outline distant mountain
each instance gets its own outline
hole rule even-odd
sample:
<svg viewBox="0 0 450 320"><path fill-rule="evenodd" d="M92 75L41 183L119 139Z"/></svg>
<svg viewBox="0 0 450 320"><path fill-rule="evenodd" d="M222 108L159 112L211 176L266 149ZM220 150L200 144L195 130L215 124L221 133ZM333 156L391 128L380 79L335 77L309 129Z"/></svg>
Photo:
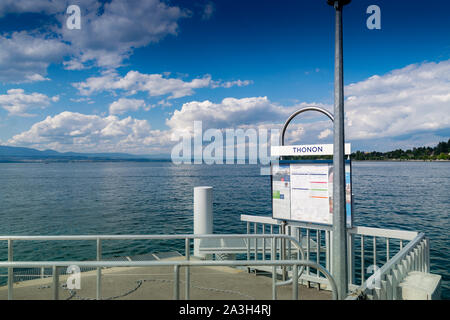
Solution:
<svg viewBox="0 0 450 320"><path fill-rule="evenodd" d="M0 162L14 162L37 161L144 161L167 160L171 158L167 155L162 154L158 155L136 155L124 153L85 153L67 152L63 153L52 150L44 150L42 151L30 148L6 146L0 146Z"/></svg>

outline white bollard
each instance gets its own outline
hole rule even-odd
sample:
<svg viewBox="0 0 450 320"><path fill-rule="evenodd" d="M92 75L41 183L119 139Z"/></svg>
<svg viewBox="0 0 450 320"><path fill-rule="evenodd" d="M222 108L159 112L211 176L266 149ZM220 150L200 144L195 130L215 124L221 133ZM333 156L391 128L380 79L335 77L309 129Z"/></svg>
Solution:
<svg viewBox="0 0 450 320"><path fill-rule="evenodd" d="M213 234L213 196L212 192L213 188L209 186L203 186L199 187L194 187L194 234ZM194 256L202 258L206 258L206 254L200 254L199 249L200 243L200 239L194 239Z"/></svg>

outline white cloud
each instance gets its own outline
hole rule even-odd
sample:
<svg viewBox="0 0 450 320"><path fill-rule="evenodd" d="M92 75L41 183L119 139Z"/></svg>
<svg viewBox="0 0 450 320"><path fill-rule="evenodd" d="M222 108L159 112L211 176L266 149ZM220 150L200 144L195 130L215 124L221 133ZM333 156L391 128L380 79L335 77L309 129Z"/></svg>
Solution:
<svg viewBox="0 0 450 320"><path fill-rule="evenodd" d="M328 128L320 132L319 137L318 135L318 139L322 139L326 138L331 135L333 134L332 130L331 130Z"/></svg>
<svg viewBox="0 0 450 320"><path fill-rule="evenodd" d="M285 108L270 102L267 97L252 97L239 99L233 98L225 98L219 103L214 103L210 101L193 101L182 105L181 110L175 110L170 119L166 120L166 124L172 129L191 130L194 121L202 121L205 128L222 128L233 127L238 125L253 124L265 122L282 121L282 119L286 119L293 110L292 108Z"/></svg>
<svg viewBox="0 0 450 320"><path fill-rule="evenodd" d="M15 32L9 35L0 35L0 82L13 82L11 83L42 81L49 80L46 76L48 66L52 63L57 63L61 62L65 54L69 53L69 47L57 38L46 38L42 36L31 34L23 31L21 32Z"/></svg>
<svg viewBox="0 0 450 320"><path fill-rule="evenodd" d="M110 104L109 109L109 113L113 115L114 114L122 114L128 111L136 111L140 109L141 108L148 111L149 110L151 106L146 105L144 100L137 99L133 99L121 98L120 99Z"/></svg>
<svg viewBox="0 0 450 320"><path fill-rule="evenodd" d="M151 130L149 123L145 120L134 119L130 117L122 119L112 115L105 117L101 117L97 115L88 115L66 111L51 117L50 115L44 120L34 124L29 130L14 136L6 143L10 145L18 145L41 149L48 148L64 152L66 151L85 152L115 152L120 151L134 153L145 153L160 152L162 146L167 145L168 140L167 133L157 130Z"/></svg>
<svg viewBox="0 0 450 320"><path fill-rule="evenodd" d="M123 60L128 58L135 48L144 47L151 43L157 42L169 35L178 35L178 20L189 16L188 12L176 6L171 6L162 1L156 0L113 0L102 5L96 1L90 1L90 4L84 6L80 5L82 12L82 23L81 30L69 30L64 26L60 31L65 41L69 41L77 54L73 60L66 65L70 69L78 69L87 63L93 62L98 66L108 68L115 68L121 65ZM66 17L61 16L61 22Z"/></svg>
<svg viewBox="0 0 450 320"><path fill-rule="evenodd" d="M375 75L366 80L345 86L346 99L345 103L347 126L347 135L349 139L367 139L387 137L392 137L424 131L434 131L450 127L450 60L437 63L431 62L411 65L391 72L381 76Z"/></svg>
<svg viewBox="0 0 450 320"><path fill-rule="evenodd" d="M10 14L41 13L49 16L48 21L56 21L60 24L49 24L44 26L37 32L25 31L0 35L0 81L7 82L26 82L47 80L46 75L48 66L52 63L62 63L67 70L80 70L94 65L107 69L119 67L133 52L135 48L140 48L159 41L168 35L178 35L178 20L189 16L189 12L176 6L170 6L163 1L155 0L114 0L106 2L101 2L97 0L79 0L75 2L81 8L81 30L69 30L65 23L67 18L66 9L74 1L64 0L59 1L41 0L1 0L0 5L0 17Z"/></svg>
<svg viewBox="0 0 450 320"><path fill-rule="evenodd" d="M250 84L252 81L243 81L239 80L230 82L213 81L210 75L205 75L201 78L197 78L190 81L185 81L178 78L169 78L169 74L143 74L137 71L129 71L124 77L120 77L116 72L107 72L98 77L89 77L86 81L72 84L78 89L80 94L87 95L104 91L112 91L121 90L126 92L127 94L132 95L138 92L146 92L150 96L158 96L169 95L167 99L172 99L187 96L194 94L194 89L210 87L215 88L221 86L228 88L232 86L244 86Z"/></svg>
<svg viewBox="0 0 450 320"><path fill-rule="evenodd" d="M210 101L194 101L183 104L180 110L175 110L171 118L166 120L166 124L173 130L192 130L194 121L202 121L205 128L217 128L221 129L252 125L272 125L279 128L293 112L299 109L310 105L314 105L328 108L328 106L321 104L312 104L302 103L287 107L272 102L266 97L251 97L238 99L234 98L225 98L219 103L214 103Z"/></svg>
<svg viewBox="0 0 450 320"><path fill-rule="evenodd" d="M247 86L254 83L253 82L252 80L236 80L234 81L224 81L226 82L220 81L212 81L211 86L213 88L221 87L226 88L230 88L234 86L243 87L243 86Z"/></svg>
<svg viewBox="0 0 450 320"><path fill-rule="evenodd" d="M4 109L8 111L9 115L20 116L33 116L33 114L26 113L28 110L33 109L40 108L42 109L47 107L53 102L59 101L59 96L49 97L47 95L40 93L36 93L26 94L23 89L9 89L6 94L0 95L0 106Z"/></svg>
<svg viewBox="0 0 450 320"><path fill-rule="evenodd" d="M166 124L170 129L172 135L175 139L180 136L187 133L194 134L194 121L201 121L203 130L214 128L222 130L227 129L241 129L245 130L252 128L257 130L261 129L272 130L280 130L286 120L293 112L306 106L315 105L328 109L330 107L322 104L312 104L302 103L288 107L279 105L270 101L267 97L241 98L243 99L229 98L224 99L219 103L214 103L210 101L194 101L184 104L180 110L176 110L170 118L166 120ZM316 114L312 113L306 113L300 118L304 121L301 123L294 122L290 124L285 137L285 143L314 143L320 130L331 128L331 122L321 115ZM318 122L311 122L315 117Z"/></svg>
<svg viewBox="0 0 450 320"><path fill-rule="evenodd" d="M67 6L67 1L61 1L39 0L2 0L0 3L0 18L10 13L40 13L53 14L64 10Z"/></svg>

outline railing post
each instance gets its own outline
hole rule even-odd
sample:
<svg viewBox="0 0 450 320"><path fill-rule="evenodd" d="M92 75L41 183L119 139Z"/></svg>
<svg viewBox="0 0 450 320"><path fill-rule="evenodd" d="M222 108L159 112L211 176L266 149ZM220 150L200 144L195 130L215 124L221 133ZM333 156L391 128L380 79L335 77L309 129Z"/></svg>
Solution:
<svg viewBox="0 0 450 320"><path fill-rule="evenodd" d="M310 256L310 229L306 229L306 246L307 250L306 259L309 260ZM307 274L309 277L310 273L310 268L308 265L306 269L307 270ZM310 288L310 281L307 281L307 287Z"/></svg>
<svg viewBox="0 0 450 320"><path fill-rule="evenodd" d="M97 270L96 289L96 298L97 300L101 300L101 288L102 272L102 268L98 266ZM101 239L99 238L97 238L97 261L101 261L102 257L102 250Z"/></svg>
<svg viewBox="0 0 450 320"><path fill-rule="evenodd" d="M9 267L8 270L8 300L13 300L13 292L14 274L14 269L11 267ZM13 262L13 240L9 239L8 240L8 262Z"/></svg>
<svg viewBox="0 0 450 320"><path fill-rule="evenodd" d="M250 260L250 238L247 238L247 260ZM247 234L250 234L250 227L251 229L250 225L250 222L247 222Z"/></svg>
<svg viewBox="0 0 450 320"><path fill-rule="evenodd" d="M355 266L355 257L354 250L355 252L354 241L354 235L349 233L348 234L348 267L349 283L352 284L356 284L355 273L356 273Z"/></svg>
<svg viewBox="0 0 450 320"><path fill-rule="evenodd" d="M386 238L386 262L388 262L390 258L390 243L389 238Z"/></svg>
<svg viewBox="0 0 450 320"><path fill-rule="evenodd" d="M364 283L365 279L365 267L364 244L364 235L361 235L361 270L361 286Z"/></svg>
<svg viewBox="0 0 450 320"><path fill-rule="evenodd" d="M59 300L59 270L57 266L55 264L53 267L53 300Z"/></svg>
<svg viewBox="0 0 450 320"><path fill-rule="evenodd" d="M265 255L266 253L266 239L265 237L261 240L263 240L263 248L262 259L264 260L266 259ZM262 224L262 234L265 235L265 231L266 225L264 224Z"/></svg>
<svg viewBox="0 0 450 320"><path fill-rule="evenodd" d="M373 265L375 266L377 265L376 261L377 263L377 245L376 238L378 237L374 236L373 239Z"/></svg>
<svg viewBox="0 0 450 320"><path fill-rule="evenodd" d="M190 267L186 265L185 276L185 300L189 300L190 298ZM190 240L191 239L187 238L185 240L185 252L186 260L189 261L190 259Z"/></svg>
<svg viewBox="0 0 450 320"><path fill-rule="evenodd" d="M292 295L293 300L298 300L298 266L296 263L293 267L292 272L292 277L293 293L293 297Z"/></svg>
<svg viewBox="0 0 450 320"><path fill-rule="evenodd" d="M285 249L286 251L286 243L284 238L280 239L280 250L281 250L280 254L281 254L280 258L281 260L285 260L286 254ZM286 221L282 221L281 225L280 234L286 235ZM284 266L281 267L282 273L282 280L285 281L287 277L286 272L286 267Z"/></svg>
<svg viewBox="0 0 450 320"><path fill-rule="evenodd" d="M320 230L318 229L316 229L316 260L317 264L320 264L320 247L321 249L320 241L321 243ZM320 278L320 272L318 269L316 274L317 278ZM320 290L320 284L318 281L317 286L318 290Z"/></svg>
<svg viewBox="0 0 450 320"><path fill-rule="evenodd" d="M179 270L179 265L175 265L174 268L174 300L179 300L180 298L179 281L180 281Z"/></svg>
<svg viewBox="0 0 450 320"><path fill-rule="evenodd" d="M254 251L255 253L254 260L259 260L257 259L258 255L258 245L257 240L258 240L255 236L255 246ZM255 221L254 226L254 233L256 236L257 232L257 224ZM256 268L255 271L256 273Z"/></svg>
<svg viewBox="0 0 450 320"><path fill-rule="evenodd" d="M276 287L278 286L276 284L277 280L277 276L276 267L274 264L272 267L272 299L275 300L277 299L277 291ZM276 239L273 235L271 249L272 249L271 256L272 261L275 261L276 259Z"/></svg>
<svg viewBox="0 0 450 320"><path fill-rule="evenodd" d="M331 263L330 258L331 260L331 252L330 247L331 249L330 238L330 231L326 230L328 231L325 231L325 239L326 245L325 243L326 249L326 269L330 271L330 267Z"/></svg>

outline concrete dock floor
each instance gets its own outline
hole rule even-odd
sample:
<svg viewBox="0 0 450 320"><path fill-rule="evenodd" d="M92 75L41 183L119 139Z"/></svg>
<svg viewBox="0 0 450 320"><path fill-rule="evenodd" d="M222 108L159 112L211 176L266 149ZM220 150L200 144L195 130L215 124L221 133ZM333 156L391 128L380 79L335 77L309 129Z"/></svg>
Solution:
<svg viewBox="0 0 450 320"><path fill-rule="evenodd" d="M263 273L250 273L245 270L226 267L191 267L191 278L190 299L195 300L272 300L272 281L271 276ZM173 267L127 267L125 268L108 268L102 270L102 299L119 300L129 299L134 300L172 300L174 295L174 278ZM14 283L13 298L19 300L46 300L53 299L52 278L45 278ZM96 295L96 271L81 272L81 289L70 292L64 287L68 275L60 276L59 299L64 300L69 298L73 300L84 299L94 299ZM314 288L308 288L299 284L299 300L331 300L331 292ZM292 285L277 287L278 299L292 299ZM180 268L180 300L185 298L185 273L184 268ZM3 285L0 289L0 300L7 300L7 287Z"/></svg>

